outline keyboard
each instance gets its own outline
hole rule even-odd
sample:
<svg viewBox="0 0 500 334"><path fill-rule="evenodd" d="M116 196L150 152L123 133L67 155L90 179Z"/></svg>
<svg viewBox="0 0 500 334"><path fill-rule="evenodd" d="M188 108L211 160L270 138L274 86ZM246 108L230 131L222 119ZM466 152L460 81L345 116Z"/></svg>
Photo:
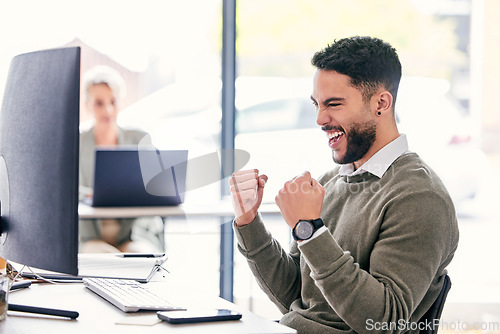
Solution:
<svg viewBox="0 0 500 334"><path fill-rule="evenodd" d="M167 300L158 295L143 284L133 280L116 279L106 278L84 278L83 282L86 287L117 307L124 312L136 312L140 310L154 310L158 311L175 310L184 310L184 308L174 305Z"/></svg>

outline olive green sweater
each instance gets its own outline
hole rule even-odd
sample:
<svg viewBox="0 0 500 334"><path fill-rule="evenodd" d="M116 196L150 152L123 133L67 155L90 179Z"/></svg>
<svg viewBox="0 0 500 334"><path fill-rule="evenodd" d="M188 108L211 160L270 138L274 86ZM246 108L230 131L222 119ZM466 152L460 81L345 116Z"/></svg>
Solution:
<svg viewBox="0 0 500 334"><path fill-rule="evenodd" d="M437 175L414 153L408 153L399 157L380 179L369 173L352 176L341 176L334 170L324 175L318 180L326 190L321 216L328 230L302 245L293 241L288 253L266 230L260 214L248 225L235 229L240 251L246 258L259 284L284 315L280 322L298 330L299 333L334 333L419 332L412 329L438 296L446 273L445 267L449 264L458 245L458 226L454 207L449 195Z"/></svg>

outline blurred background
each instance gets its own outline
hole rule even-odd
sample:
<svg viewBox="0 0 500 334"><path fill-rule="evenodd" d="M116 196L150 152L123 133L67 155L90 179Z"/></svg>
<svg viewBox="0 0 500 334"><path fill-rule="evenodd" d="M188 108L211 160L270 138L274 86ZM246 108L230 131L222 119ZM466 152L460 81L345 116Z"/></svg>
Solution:
<svg viewBox="0 0 500 334"><path fill-rule="evenodd" d="M315 115L310 99L314 69L310 64L311 55L334 40L354 35L372 35L383 39L397 48L403 67L403 76L396 110L400 131L408 135L410 148L422 156L439 174L449 189L459 213L461 240L455 259L449 269L453 285L443 317L450 320L500 319L500 269L498 265L500 223L498 219L500 156L500 115L495 98L500 85L500 30L496 19L500 16L500 1L491 0L236 0L236 147L250 152L249 168L257 168L269 176L264 199L270 203L285 181L307 169L316 177L333 167L327 141L315 122ZM17 54L44 49L78 45L82 48L82 73L94 66L104 64L117 69L126 80L127 92L119 119L120 125L138 127L150 132L156 147L171 149L189 149L190 158L213 152L221 145L222 0L150 0L143 2L124 0L96 1L26 0L21 2L1 2L0 8L0 100L3 93L10 60ZM219 219L168 219L165 226L170 268L189 276L199 286L217 296L219 292ZM266 317L279 318L279 312L260 291L241 256L234 254L234 301ZM207 202L220 199L220 183L191 191L186 200ZM289 230L278 215L265 217L276 238L286 246L290 240ZM81 108L81 125L86 126L90 116Z"/></svg>

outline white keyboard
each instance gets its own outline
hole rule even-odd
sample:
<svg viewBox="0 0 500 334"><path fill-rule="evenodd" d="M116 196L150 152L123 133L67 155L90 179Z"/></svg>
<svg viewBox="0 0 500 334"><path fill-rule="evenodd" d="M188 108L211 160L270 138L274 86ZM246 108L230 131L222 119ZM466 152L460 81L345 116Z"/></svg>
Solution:
<svg viewBox="0 0 500 334"><path fill-rule="evenodd" d="M87 288L88 288L117 307L124 312L136 312L140 310L183 310L184 308L174 305L165 299L155 293L143 284L133 280L114 279L104 278L84 278L83 282Z"/></svg>

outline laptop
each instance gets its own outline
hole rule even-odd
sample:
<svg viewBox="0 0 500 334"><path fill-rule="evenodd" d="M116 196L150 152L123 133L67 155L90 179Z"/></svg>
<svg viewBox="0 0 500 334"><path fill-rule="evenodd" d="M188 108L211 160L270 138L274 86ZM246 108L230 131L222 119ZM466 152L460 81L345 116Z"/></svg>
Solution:
<svg viewBox="0 0 500 334"><path fill-rule="evenodd" d="M149 206L173 206L183 203L186 184L187 158L188 150L167 150L118 148L106 149L97 148L95 154L95 165L93 198L89 204L95 207Z"/></svg>

